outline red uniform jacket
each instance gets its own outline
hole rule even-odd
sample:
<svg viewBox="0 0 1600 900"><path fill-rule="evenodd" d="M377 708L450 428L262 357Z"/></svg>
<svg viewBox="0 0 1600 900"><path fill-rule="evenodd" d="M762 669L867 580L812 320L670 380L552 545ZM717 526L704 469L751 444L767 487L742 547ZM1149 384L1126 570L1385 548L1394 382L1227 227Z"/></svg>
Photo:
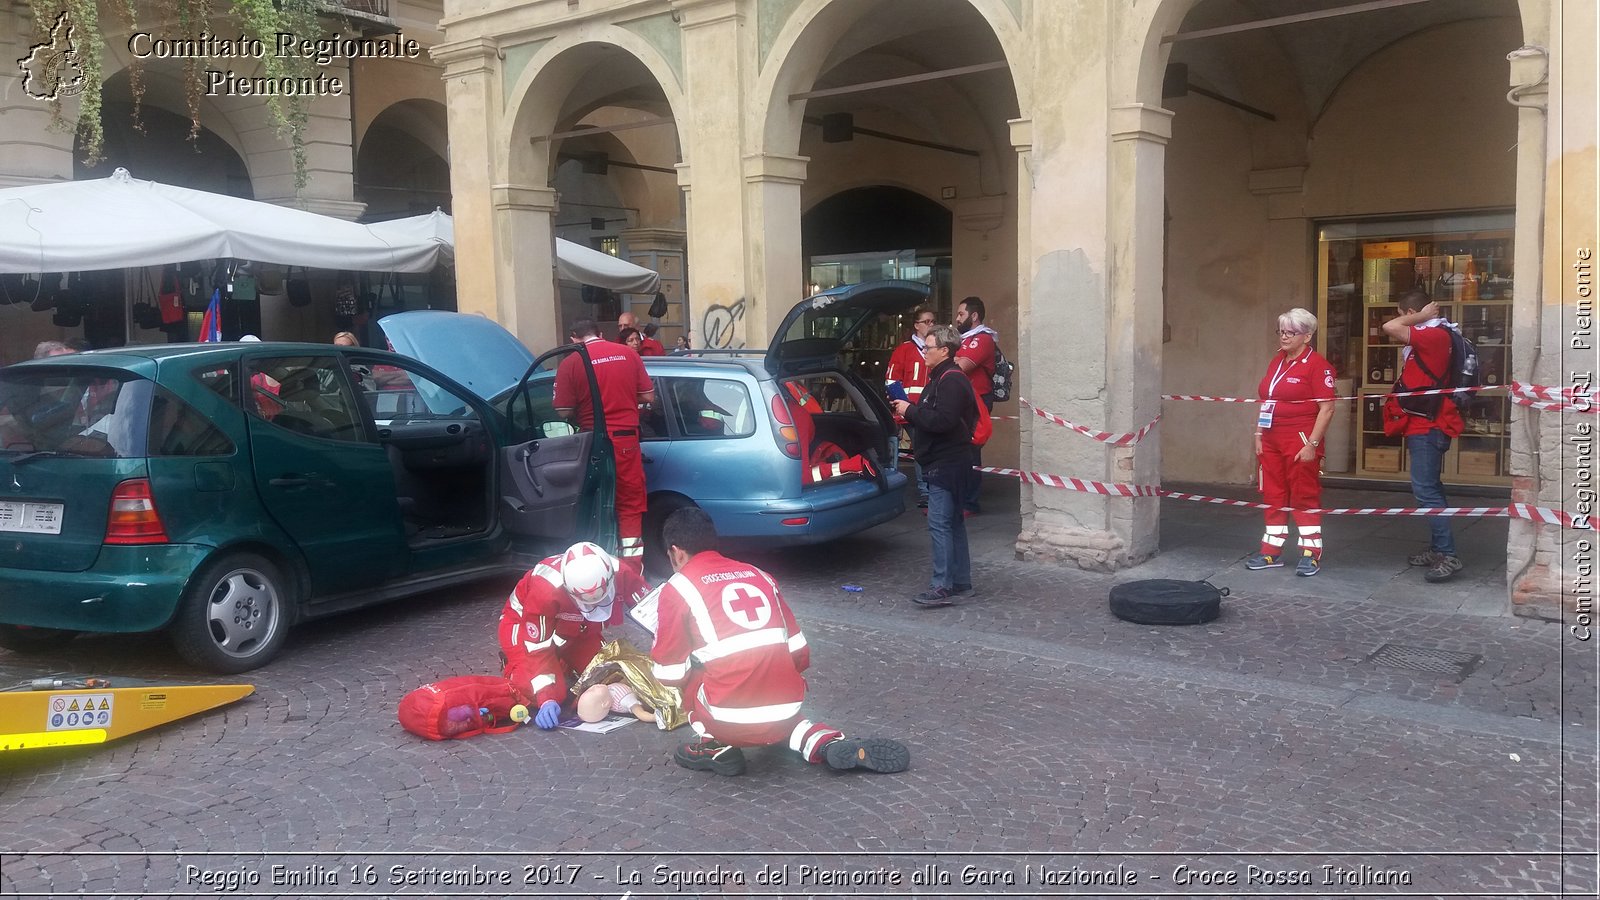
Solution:
<svg viewBox="0 0 1600 900"><path fill-rule="evenodd" d="M660 590L658 613L658 629L653 650L654 672L663 683L681 688L692 714L739 727L750 743L774 743L788 738L805 695L806 683L801 673L809 666L809 647L772 577L755 567L708 550L697 555Z"/></svg>
<svg viewBox="0 0 1600 900"><path fill-rule="evenodd" d="M885 374L885 381L899 381L904 389L910 402L916 403L928 381L929 371L924 359L922 348L913 340L907 340L894 349Z"/></svg>
<svg viewBox="0 0 1600 900"><path fill-rule="evenodd" d="M1450 371L1452 342L1443 325L1413 325L1410 330L1408 351L1398 379L1402 390L1435 390L1440 386L1423 371L1416 358L1420 356L1427 364L1430 371L1446 379ZM1456 404L1445 394L1436 418L1431 420L1419 415L1407 415L1405 436L1424 434L1437 427L1448 437L1455 438L1463 432L1465 423Z"/></svg>
<svg viewBox="0 0 1600 900"><path fill-rule="evenodd" d="M568 692L568 675L583 672L600 648L602 627L621 623L624 612L648 589L641 577L625 566L616 572L615 598L610 619L603 623L587 621L574 600L566 593L561 572L562 555L546 558L526 574L516 586L502 611L498 632L500 646L507 659L504 673L518 692L535 708L548 700L564 701Z"/></svg>

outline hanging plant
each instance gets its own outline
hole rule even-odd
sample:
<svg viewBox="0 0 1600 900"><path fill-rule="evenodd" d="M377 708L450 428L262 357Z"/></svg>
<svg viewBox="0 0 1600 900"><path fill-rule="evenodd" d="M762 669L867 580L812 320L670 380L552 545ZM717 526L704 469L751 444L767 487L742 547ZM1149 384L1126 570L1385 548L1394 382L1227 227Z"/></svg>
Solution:
<svg viewBox="0 0 1600 900"><path fill-rule="evenodd" d="M76 49L73 59L82 75L73 88L81 106L75 127L87 165L100 163L104 149L103 104L105 42L101 27L98 0L29 0L37 32L47 40L64 4ZM227 0L244 33L272 48L279 33L309 36L316 33L318 0ZM308 182L304 134L308 119L309 96L298 92L292 95L270 94L263 98L279 137L291 145L297 190ZM212 0L164 0L160 7L182 36L194 39L207 30L213 16ZM204 59L185 57L183 79L187 111L191 122L190 141L198 139L201 129L200 103L205 87ZM267 52L260 60L265 78L277 80L315 77L315 59L308 57ZM139 109L144 93L142 66L136 59L128 69L135 127L139 127ZM115 0L131 32L137 30L137 0ZM50 99L56 126L67 127L61 105L66 92L57 90Z"/></svg>
<svg viewBox="0 0 1600 900"><path fill-rule="evenodd" d="M249 36L261 41L264 46L272 47L279 33L312 36L317 28L317 0L231 0L233 10ZM308 96L297 92L291 96L272 94L266 97L269 113L280 137L290 143L293 155L297 190L304 187L308 180L306 163L304 133L308 118ZM269 51L261 59L265 77L283 84L285 79L298 80L315 76L315 59L291 54L281 55Z"/></svg>

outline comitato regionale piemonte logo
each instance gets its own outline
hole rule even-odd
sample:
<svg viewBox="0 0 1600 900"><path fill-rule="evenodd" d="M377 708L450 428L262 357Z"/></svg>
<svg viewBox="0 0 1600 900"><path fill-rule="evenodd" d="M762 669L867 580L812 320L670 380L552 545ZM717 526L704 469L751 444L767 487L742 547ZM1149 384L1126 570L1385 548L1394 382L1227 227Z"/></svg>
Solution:
<svg viewBox="0 0 1600 900"><path fill-rule="evenodd" d="M75 40L75 28L67 11L59 14L49 32L49 40L32 46L28 54L17 62L23 74L22 88L29 97L42 100L53 100L80 93L84 86L84 72L78 60L78 46Z"/></svg>

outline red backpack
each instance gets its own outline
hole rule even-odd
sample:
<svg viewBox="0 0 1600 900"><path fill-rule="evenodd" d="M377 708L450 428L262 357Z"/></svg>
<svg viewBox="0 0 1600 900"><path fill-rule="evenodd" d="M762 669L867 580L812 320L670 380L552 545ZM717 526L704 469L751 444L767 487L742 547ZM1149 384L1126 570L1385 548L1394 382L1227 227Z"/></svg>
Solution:
<svg viewBox="0 0 1600 900"><path fill-rule="evenodd" d="M461 739L485 733L505 733L518 727L511 715L513 706L518 704L509 681L503 676L472 675L453 677L417 688L403 697L398 710L399 723L408 731L429 740Z"/></svg>

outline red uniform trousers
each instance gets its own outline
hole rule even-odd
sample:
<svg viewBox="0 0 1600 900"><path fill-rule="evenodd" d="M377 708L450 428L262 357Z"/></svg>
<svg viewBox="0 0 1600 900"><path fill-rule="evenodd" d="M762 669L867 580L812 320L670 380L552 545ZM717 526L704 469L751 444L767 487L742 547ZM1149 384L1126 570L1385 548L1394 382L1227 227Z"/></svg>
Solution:
<svg viewBox="0 0 1600 900"><path fill-rule="evenodd" d="M705 707L700 694L698 678L692 676L683 686L684 707L689 716L691 728L698 734L735 747L760 747L782 742L809 763L819 764L824 761L823 748L832 741L844 737L843 732L821 723L814 723L799 713L784 721L750 724L720 722Z"/></svg>
<svg viewBox="0 0 1600 900"><path fill-rule="evenodd" d="M618 557L620 564L629 566L637 574L643 575L643 560L642 521L647 509L647 492L638 428L625 428L609 432L615 453L616 477L615 505L620 543Z"/></svg>
<svg viewBox="0 0 1600 900"><path fill-rule="evenodd" d="M846 454L842 448L830 441L815 441L816 426L811 416L816 412L821 412L821 408L811 396L796 384L790 383L786 402L796 425L803 456L802 483L807 485L850 474L862 474L869 478L876 476L863 456Z"/></svg>
<svg viewBox="0 0 1600 900"><path fill-rule="evenodd" d="M565 637L566 643L559 646L555 652L568 671L557 674L554 684L534 689L533 683L540 675L549 674L539 658L531 656L508 662L504 674L521 699L534 710L546 700L554 699L565 703L569 687L587 668L601 649L602 643L601 627L596 624L575 635Z"/></svg>
<svg viewBox="0 0 1600 900"><path fill-rule="evenodd" d="M1310 435L1310 424L1300 428L1279 426L1266 430L1262 435L1262 451L1258 458L1262 502L1274 506L1285 506L1303 509L1321 507L1320 471L1323 453L1320 446L1315 448L1316 458L1309 462L1298 461L1296 457L1306 446L1301 434ZM1260 553L1277 557L1283 553L1287 539L1290 514L1280 510L1269 510L1264 513L1265 527ZM1319 559L1322 551L1321 514L1294 512L1294 520L1299 532L1299 546L1304 554Z"/></svg>

